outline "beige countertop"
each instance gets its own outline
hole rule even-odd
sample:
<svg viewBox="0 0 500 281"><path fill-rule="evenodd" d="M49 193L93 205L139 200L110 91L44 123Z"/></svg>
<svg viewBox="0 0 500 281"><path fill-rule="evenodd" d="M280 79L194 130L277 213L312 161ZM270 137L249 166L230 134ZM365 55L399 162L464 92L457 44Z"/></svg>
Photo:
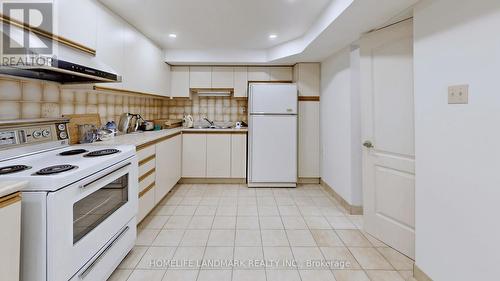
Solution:
<svg viewBox="0 0 500 281"><path fill-rule="evenodd" d="M248 129L246 128L242 128L236 129L238 128L222 129L214 129L206 128L208 129L190 128L183 128L182 131L185 132L205 132L224 133L233 133L244 132L244 133L248 132Z"/></svg>
<svg viewBox="0 0 500 281"><path fill-rule="evenodd" d="M237 129L234 128L230 129L206 129L184 128L174 128L172 129L168 129L157 131L149 131L115 136L115 137L107 141L101 141L93 143L93 145L132 145L137 146L145 144L156 140L160 138L167 137L176 134L180 132L193 133L199 132L201 133L205 132L220 133L233 133L242 132L246 133L248 131L247 128Z"/></svg>
<svg viewBox="0 0 500 281"><path fill-rule="evenodd" d="M0 181L0 197L1 197L15 193L19 191L27 185L27 182L25 181L18 182L16 181Z"/></svg>

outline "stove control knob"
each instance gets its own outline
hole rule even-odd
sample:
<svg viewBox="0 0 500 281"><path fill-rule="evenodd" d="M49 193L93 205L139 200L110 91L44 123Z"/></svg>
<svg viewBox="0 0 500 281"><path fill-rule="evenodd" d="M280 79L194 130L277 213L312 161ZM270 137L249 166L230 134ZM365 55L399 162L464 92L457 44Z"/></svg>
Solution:
<svg viewBox="0 0 500 281"><path fill-rule="evenodd" d="M60 132L59 136L61 140L62 139L66 139L68 137L66 132Z"/></svg>
<svg viewBox="0 0 500 281"><path fill-rule="evenodd" d="M58 128L60 131L64 131L66 128L65 124L60 124L59 123Z"/></svg>
<svg viewBox="0 0 500 281"><path fill-rule="evenodd" d="M48 130L43 130L42 132L42 136L45 137L51 136L50 135L50 131Z"/></svg>
<svg viewBox="0 0 500 281"><path fill-rule="evenodd" d="M40 131L34 131L33 134L32 134L35 139L37 139L41 137L42 136L42 132Z"/></svg>

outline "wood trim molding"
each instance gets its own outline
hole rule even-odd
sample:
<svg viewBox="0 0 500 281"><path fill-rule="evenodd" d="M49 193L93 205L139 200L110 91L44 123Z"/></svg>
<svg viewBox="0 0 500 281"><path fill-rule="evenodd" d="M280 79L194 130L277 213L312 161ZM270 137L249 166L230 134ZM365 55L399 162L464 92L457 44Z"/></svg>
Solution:
<svg viewBox="0 0 500 281"><path fill-rule="evenodd" d="M155 157L155 154L153 154L138 162L138 165L141 166L154 159L155 159L156 155Z"/></svg>
<svg viewBox="0 0 500 281"><path fill-rule="evenodd" d="M254 80L256 81L247 81L248 84L253 83L293 83L293 81L291 80L283 80L267 81L260 81Z"/></svg>
<svg viewBox="0 0 500 281"><path fill-rule="evenodd" d="M234 94L234 88L190 88L190 92L196 92L194 93L201 91L230 91L232 95L233 92Z"/></svg>
<svg viewBox="0 0 500 281"><path fill-rule="evenodd" d="M143 92L116 88L110 87L98 86L97 85L93 86L93 91L102 91L118 93L122 94L126 94L134 96L140 95L154 98L163 99L170 99L170 97L163 96L158 94Z"/></svg>
<svg viewBox="0 0 500 281"><path fill-rule="evenodd" d="M33 27L27 24L8 17L7 15L0 14L0 21L13 26L20 28L24 30L49 39L72 48L91 55L96 57L96 50L66 38L51 33L46 31L39 28Z"/></svg>
<svg viewBox="0 0 500 281"><path fill-rule="evenodd" d="M3 208L11 205L18 202L22 200L21 192L17 192L0 198L0 208Z"/></svg>
<svg viewBox="0 0 500 281"><path fill-rule="evenodd" d="M150 185L140 192L139 193L139 198L141 198L142 197L154 187L155 187L155 182L152 182Z"/></svg>
<svg viewBox="0 0 500 281"><path fill-rule="evenodd" d="M147 143L136 146L136 151L139 151L156 144L160 142L164 141L179 135L183 132L181 131L162 137Z"/></svg>
<svg viewBox="0 0 500 281"><path fill-rule="evenodd" d="M433 281L430 277L415 264L414 263L413 272L413 277L418 281Z"/></svg>
<svg viewBox="0 0 500 281"><path fill-rule="evenodd" d="M320 185L323 189L324 191L328 193L334 198L341 203L342 206L352 215L362 215L363 213L363 207L361 206L357 206L349 204L345 199L341 196L331 187L325 182L321 179L320 181Z"/></svg>
<svg viewBox="0 0 500 281"><path fill-rule="evenodd" d="M188 184L245 184L246 182L246 178L184 178L184 177L180 179L179 183Z"/></svg>
<svg viewBox="0 0 500 281"><path fill-rule="evenodd" d="M299 177L298 182L300 184L320 184L320 178L312 177Z"/></svg>
<svg viewBox="0 0 500 281"><path fill-rule="evenodd" d="M320 96L299 96L298 99L300 101L310 101L319 102L320 100Z"/></svg>
<svg viewBox="0 0 500 281"><path fill-rule="evenodd" d="M294 64L286 64L280 65L272 64L274 65L268 64L257 64L259 65L251 64L227 64L222 65L206 64L176 64L166 63L171 66L188 67L264 67L268 68L273 67L280 67L280 68L284 67L288 67L293 68Z"/></svg>
<svg viewBox="0 0 500 281"><path fill-rule="evenodd" d="M141 182L147 178L149 176L155 172L155 168L152 169L141 176L139 178L139 182Z"/></svg>

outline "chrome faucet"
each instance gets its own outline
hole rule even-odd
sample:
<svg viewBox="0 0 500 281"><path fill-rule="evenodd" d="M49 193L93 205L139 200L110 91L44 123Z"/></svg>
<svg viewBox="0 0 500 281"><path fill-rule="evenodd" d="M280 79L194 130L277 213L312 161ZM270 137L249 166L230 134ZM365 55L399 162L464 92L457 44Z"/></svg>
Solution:
<svg viewBox="0 0 500 281"><path fill-rule="evenodd" d="M210 125L210 127L215 127L215 125L214 121L209 120L207 117L203 117L203 120L207 121Z"/></svg>

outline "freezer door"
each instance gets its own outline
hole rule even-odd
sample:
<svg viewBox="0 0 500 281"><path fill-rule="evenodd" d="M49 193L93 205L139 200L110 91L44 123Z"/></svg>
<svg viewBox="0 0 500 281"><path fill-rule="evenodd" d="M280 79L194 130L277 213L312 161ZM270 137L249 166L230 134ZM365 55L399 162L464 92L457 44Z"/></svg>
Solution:
<svg viewBox="0 0 500 281"><path fill-rule="evenodd" d="M250 130L249 133L249 183L297 183L297 117L292 115L251 115L249 121Z"/></svg>
<svg viewBox="0 0 500 281"><path fill-rule="evenodd" d="M255 84L250 84L249 109L250 114L261 114L265 113L272 114L297 114L297 99L298 95L296 84L286 83L259 83Z"/></svg>

